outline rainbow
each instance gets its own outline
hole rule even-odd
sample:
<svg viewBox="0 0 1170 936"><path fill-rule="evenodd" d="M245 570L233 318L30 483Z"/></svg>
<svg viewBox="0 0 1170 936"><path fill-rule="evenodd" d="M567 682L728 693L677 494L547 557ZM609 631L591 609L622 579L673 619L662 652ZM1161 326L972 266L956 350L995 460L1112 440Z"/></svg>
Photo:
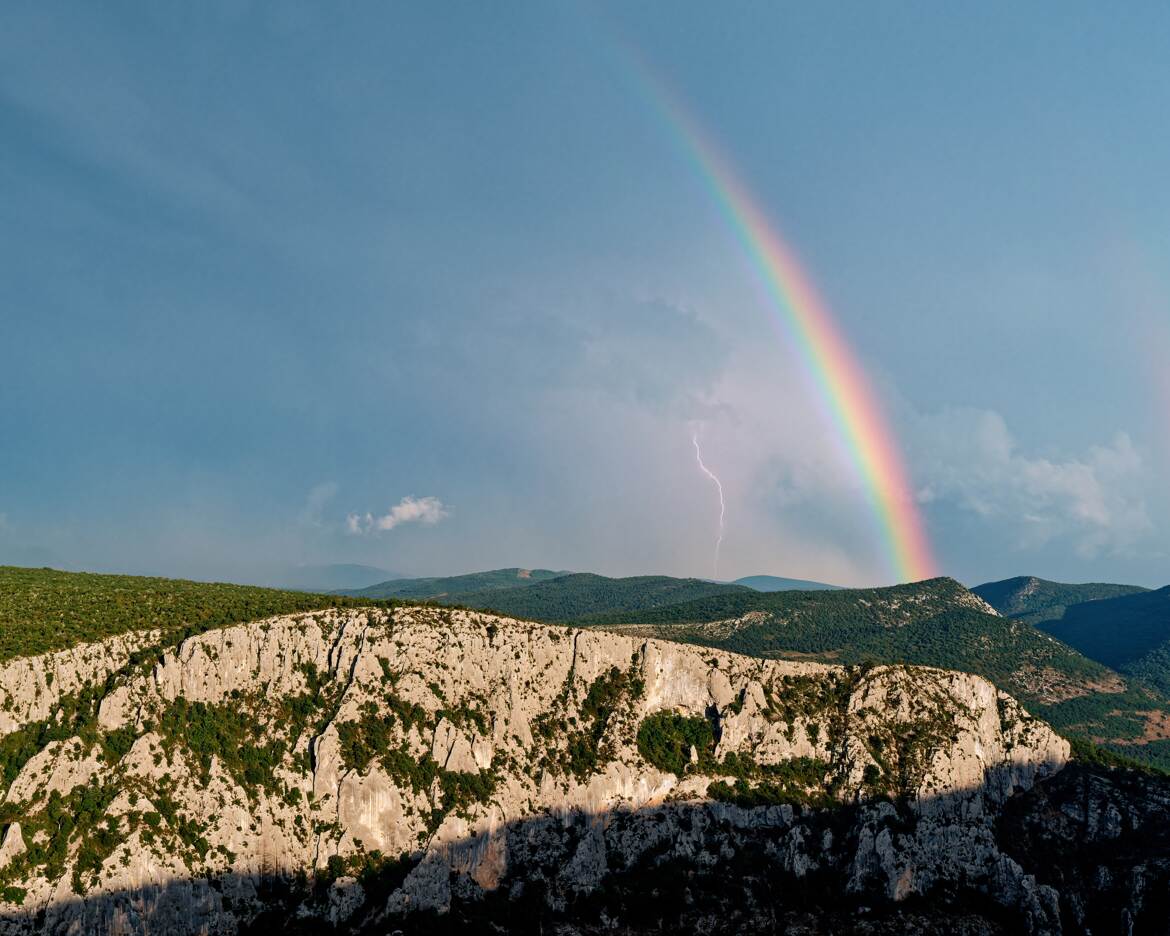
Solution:
<svg viewBox="0 0 1170 936"><path fill-rule="evenodd" d="M677 99L642 61L632 56L652 103L697 172L762 282L777 324L796 347L805 369L864 488L888 554L890 570L901 582L935 577L937 567L898 444L861 365L843 337L830 310L801 264L717 147Z"/></svg>

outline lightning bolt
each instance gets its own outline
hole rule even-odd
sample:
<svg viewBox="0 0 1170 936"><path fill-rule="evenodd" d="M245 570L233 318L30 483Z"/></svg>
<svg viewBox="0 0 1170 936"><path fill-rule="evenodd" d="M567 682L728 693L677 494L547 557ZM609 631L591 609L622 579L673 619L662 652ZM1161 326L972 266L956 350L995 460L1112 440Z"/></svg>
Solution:
<svg viewBox="0 0 1170 936"><path fill-rule="evenodd" d="M695 450L698 467L716 486L718 493L720 507L718 533L715 545L714 558L714 578L718 578L718 566L721 546L724 535L725 521L725 502L723 488L719 479L706 465L703 460L697 433L693 433L692 440Z"/></svg>

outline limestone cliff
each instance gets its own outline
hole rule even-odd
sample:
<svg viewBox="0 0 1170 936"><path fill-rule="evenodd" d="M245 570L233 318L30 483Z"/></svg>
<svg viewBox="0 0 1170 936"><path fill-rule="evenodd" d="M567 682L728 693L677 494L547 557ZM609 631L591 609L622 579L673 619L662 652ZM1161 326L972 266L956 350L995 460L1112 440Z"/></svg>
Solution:
<svg viewBox="0 0 1170 936"><path fill-rule="evenodd" d="M979 676L910 667L847 668L759 659L617 634L543 626L461 611L412 608L295 615L207 632L171 648L153 648L150 634L9 663L0 672L0 740L6 783L0 814L0 932L233 933L278 907L288 918L374 932L406 928L433 914L509 900L562 910L619 872L683 861L705 870L758 850L790 881L819 880L829 873L854 898L891 903L959 888L985 895L1036 932L1060 931L1059 895L998 849L993 823L1007 801L1063 767L1068 744Z"/></svg>

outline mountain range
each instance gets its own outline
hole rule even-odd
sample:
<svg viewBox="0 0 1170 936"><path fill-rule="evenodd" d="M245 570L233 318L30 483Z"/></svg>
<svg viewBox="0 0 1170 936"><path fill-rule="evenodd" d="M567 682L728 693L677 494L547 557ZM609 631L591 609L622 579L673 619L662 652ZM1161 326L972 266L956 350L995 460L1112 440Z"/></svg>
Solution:
<svg viewBox="0 0 1170 936"><path fill-rule="evenodd" d="M352 596L381 599L396 598L435 601L442 600L461 599L465 596L523 587L562 576L569 573L540 569L523 569L515 567L453 576L416 578L397 578L358 588L336 590Z"/></svg>
<svg viewBox="0 0 1170 936"><path fill-rule="evenodd" d="M1001 614L1035 624L1062 618L1068 608L1097 601L1139 594L1149 590L1139 586L1103 583L1070 584L1050 581L1031 576L1022 576L975 586L971 590L985 600Z"/></svg>
<svg viewBox="0 0 1170 936"><path fill-rule="evenodd" d="M1086 585L1066 585L1029 577L1012 579L977 587L974 591L994 605L1000 612L1019 620L1028 622L1074 647L1089 657L1170 693L1170 586L1155 590L1132 586L1092 584Z"/></svg>
<svg viewBox="0 0 1170 936"><path fill-rule="evenodd" d="M335 591L361 597L384 598L409 598L429 600L453 599L458 596L464 602L470 595L472 603L487 600L478 593L496 592L502 589L528 586L558 578L589 575L593 581L605 578L591 574L538 569L507 568L453 576L417 578L394 577L376 583L339 586L323 591ZM665 576L639 576L624 580L606 580L649 584L655 581L664 583L669 581L706 582L712 585L740 586L763 592L790 590L810 590L833 589L840 587L818 582L767 575L754 575L727 582L691 579L680 580ZM586 579L580 578L576 584L582 584Z"/></svg>

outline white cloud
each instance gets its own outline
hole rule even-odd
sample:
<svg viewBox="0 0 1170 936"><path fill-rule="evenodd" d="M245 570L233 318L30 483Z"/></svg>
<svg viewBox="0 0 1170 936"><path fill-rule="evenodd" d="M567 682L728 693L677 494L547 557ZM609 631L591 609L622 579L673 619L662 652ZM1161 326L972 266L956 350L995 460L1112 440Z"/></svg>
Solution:
<svg viewBox="0 0 1170 936"><path fill-rule="evenodd" d="M432 496L417 498L405 496L383 516L375 516L368 512L362 515L352 513L347 516L346 525L349 533L359 535L391 530L400 525L408 523L418 523L424 525L434 525L449 516L450 510L439 498Z"/></svg>
<svg viewBox="0 0 1170 936"><path fill-rule="evenodd" d="M1118 433L1109 445L1094 445L1078 456L1055 459L1025 454L1002 417L997 412L964 409L947 411L924 420L920 443L919 473L925 482L918 495L922 503L947 502L1002 526L1013 535L1019 548L1036 548L1058 538L1070 538L1078 554L1086 558L1130 549L1152 530L1143 491L1148 472L1142 456L1126 433Z"/></svg>

